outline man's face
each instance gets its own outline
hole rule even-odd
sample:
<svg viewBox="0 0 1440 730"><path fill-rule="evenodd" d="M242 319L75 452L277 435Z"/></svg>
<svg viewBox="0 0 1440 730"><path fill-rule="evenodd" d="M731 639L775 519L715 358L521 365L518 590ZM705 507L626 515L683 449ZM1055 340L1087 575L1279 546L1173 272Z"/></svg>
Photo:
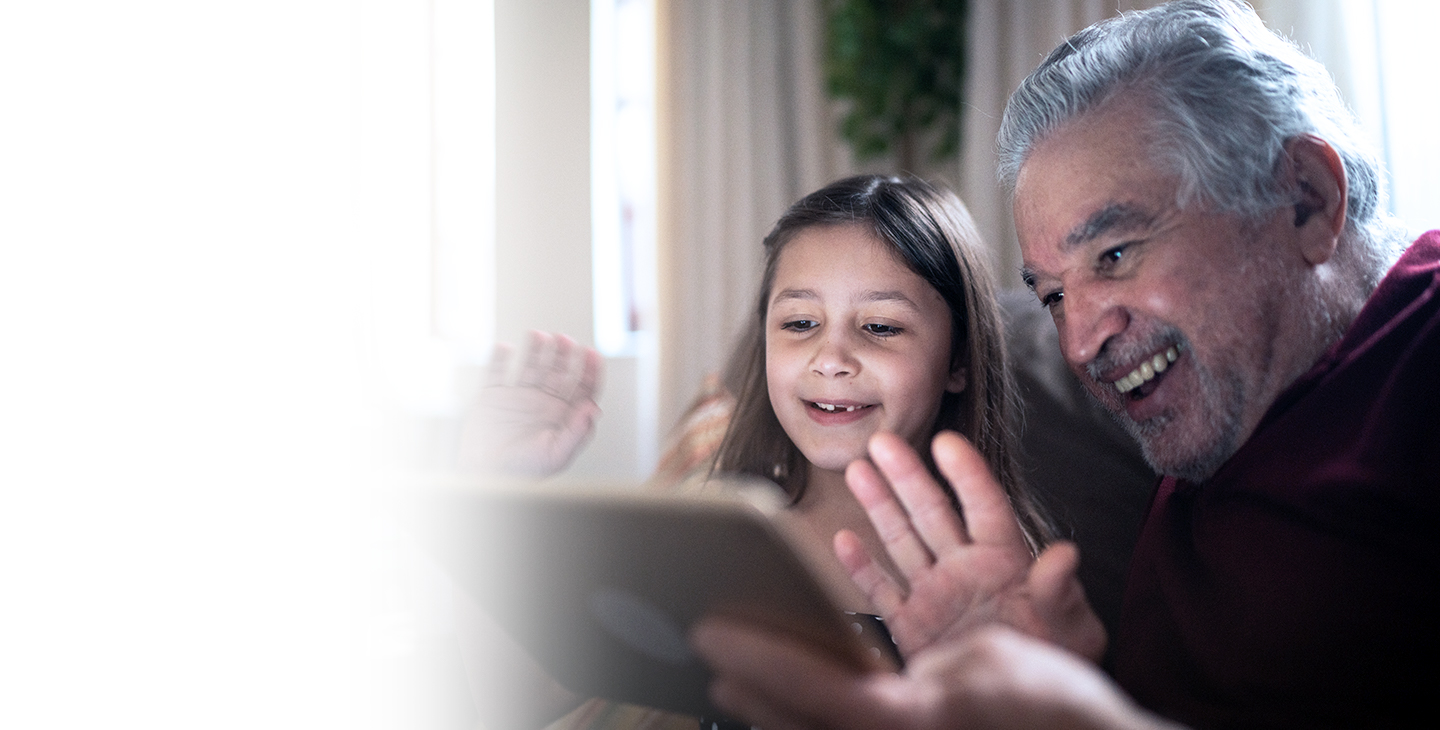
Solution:
<svg viewBox="0 0 1440 730"><path fill-rule="evenodd" d="M1284 301L1302 262L1280 240L1294 230L1293 213L1284 208L1256 225L1194 205L1183 211L1176 206L1177 180L1156 165L1136 122L1146 112L1137 103L1121 99L1062 128L1038 143L1017 178L1014 213L1029 284L1053 315L1066 361L1091 393L1118 416L1140 442L1151 465L1161 472L1198 480L1208 477L1247 439L1270 404L1297 373L1292 343L1298 309Z"/></svg>

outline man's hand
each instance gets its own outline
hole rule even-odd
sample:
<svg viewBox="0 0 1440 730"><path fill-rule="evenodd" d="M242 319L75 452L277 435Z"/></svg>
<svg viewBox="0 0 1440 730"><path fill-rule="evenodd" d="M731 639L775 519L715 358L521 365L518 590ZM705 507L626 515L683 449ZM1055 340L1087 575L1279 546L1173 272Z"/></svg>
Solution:
<svg viewBox="0 0 1440 730"><path fill-rule="evenodd" d="M942 431L933 442L934 463L956 491L964 513L963 521L916 453L898 436L878 432L870 441L871 462L854 461L845 472L848 486L867 512L888 553L908 586L900 584L881 568L854 533L842 530L834 539L837 556L882 615L902 654L908 658L937 643L956 640L990 623L1002 623L1096 661L1107 645L1104 628L1089 606L1076 575L1079 554L1072 543L1056 543L1034 559L1003 490L990 473L983 456L958 434Z"/></svg>
<svg viewBox="0 0 1440 730"><path fill-rule="evenodd" d="M717 674L711 689L712 702L729 713L766 730L825 728L835 730L975 728L1158 728L1174 726L1136 707L1102 672L1077 656L995 624L916 654L902 673L856 673L834 663L792 639L720 619L710 619L697 626L692 644Z"/></svg>
<svg viewBox="0 0 1440 730"><path fill-rule="evenodd" d="M513 351L508 345L498 345L487 367L478 399L465 415L460 438L460 466L504 476L547 477L567 467L591 433L600 409L594 400L598 392L603 362L597 351L580 347L567 336L532 331L526 357L513 381L507 376Z"/></svg>

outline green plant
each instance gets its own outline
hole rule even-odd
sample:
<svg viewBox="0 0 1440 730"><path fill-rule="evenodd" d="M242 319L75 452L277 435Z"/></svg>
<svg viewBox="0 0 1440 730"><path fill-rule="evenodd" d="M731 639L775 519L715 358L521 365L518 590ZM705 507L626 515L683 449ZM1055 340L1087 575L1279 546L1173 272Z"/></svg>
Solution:
<svg viewBox="0 0 1440 730"><path fill-rule="evenodd" d="M829 96L849 103L839 131L861 160L893 153L903 170L915 171L921 143L930 143L929 160L937 162L956 156L960 142L959 116L964 72L964 26L967 7L966 0L826 0L826 83Z"/></svg>

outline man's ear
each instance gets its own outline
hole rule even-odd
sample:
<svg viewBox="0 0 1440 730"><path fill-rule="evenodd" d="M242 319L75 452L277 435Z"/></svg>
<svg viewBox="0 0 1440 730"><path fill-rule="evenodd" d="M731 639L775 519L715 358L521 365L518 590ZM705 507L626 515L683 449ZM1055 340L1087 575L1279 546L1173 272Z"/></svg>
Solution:
<svg viewBox="0 0 1440 730"><path fill-rule="evenodd" d="M1313 135L1300 135L1286 142L1287 164L1283 173L1291 178L1289 182L1296 192L1293 223L1297 231L1302 255L1312 265L1324 264L1333 255L1346 223L1347 179L1343 164L1334 148L1322 139Z"/></svg>
<svg viewBox="0 0 1440 730"><path fill-rule="evenodd" d="M953 369L948 377L945 390L950 393L961 393L968 387L968 369L962 366Z"/></svg>

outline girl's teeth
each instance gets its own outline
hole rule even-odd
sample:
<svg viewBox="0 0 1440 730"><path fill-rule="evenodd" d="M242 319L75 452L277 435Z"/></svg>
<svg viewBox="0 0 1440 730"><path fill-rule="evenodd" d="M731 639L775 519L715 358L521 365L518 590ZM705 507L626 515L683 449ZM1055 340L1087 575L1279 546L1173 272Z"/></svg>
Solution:
<svg viewBox="0 0 1440 730"><path fill-rule="evenodd" d="M1158 353L1125 376L1113 383L1119 393L1124 394L1136 388L1152 379L1158 374L1163 372L1178 358L1179 350L1178 346L1170 346L1163 353Z"/></svg>
<svg viewBox="0 0 1440 730"><path fill-rule="evenodd" d="M820 409L829 412L836 412L843 409L846 412L852 412L864 406L847 406L843 407L837 405L821 403L816 402L815 405Z"/></svg>

